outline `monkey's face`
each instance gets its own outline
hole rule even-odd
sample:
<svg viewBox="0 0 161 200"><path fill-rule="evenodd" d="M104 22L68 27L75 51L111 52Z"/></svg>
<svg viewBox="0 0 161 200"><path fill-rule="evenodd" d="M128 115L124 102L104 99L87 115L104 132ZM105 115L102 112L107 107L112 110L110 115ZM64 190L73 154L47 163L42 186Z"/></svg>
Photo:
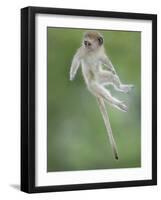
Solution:
<svg viewBox="0 0 161 200"><path fill-rule="evenodd" d="M103 44L103 37L97 32L92 31L90 32L85 33L83 41L83 46L89 51L94 51L100 48Z"/></svg>

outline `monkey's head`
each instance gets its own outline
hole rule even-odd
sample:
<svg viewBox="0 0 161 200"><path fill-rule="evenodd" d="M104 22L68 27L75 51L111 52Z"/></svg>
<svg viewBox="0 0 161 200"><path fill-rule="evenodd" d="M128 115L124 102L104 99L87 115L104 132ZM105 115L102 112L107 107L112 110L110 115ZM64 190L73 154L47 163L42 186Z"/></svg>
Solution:
<svg viewBox="0 0 161 200"><path fill-rule="evenodd" d="M83 44L82 44L84 47L85 48L89 51L95 51L99 49L103 44L103 36L99 33L95 31L89 31L85 33L84 36L83 40Z"/></svg>

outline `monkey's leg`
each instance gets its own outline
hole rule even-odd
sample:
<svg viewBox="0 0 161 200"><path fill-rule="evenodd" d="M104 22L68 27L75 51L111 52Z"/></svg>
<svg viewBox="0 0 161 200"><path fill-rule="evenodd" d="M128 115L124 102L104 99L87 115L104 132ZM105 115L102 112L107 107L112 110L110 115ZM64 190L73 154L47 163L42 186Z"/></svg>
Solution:
<svg viewBox="0 0 161 200"><path fill-rule="evenodd" d="M117 146L114 139L110 123L107 111L106 110L105 104L103 98L97 97L97 99L100 111L102 115L105 125L109 139L111 147L112 147L112 151L114 155L115 159L118 159L118 153Z"/></svg>
<svg viewBox="0 0 161 200"><path fill-rule="evenodd" d="M104 86L97 84L99 83L93 82L91 83L89 84L91 85L88 85L89 90L96 96L102 97L104 99L113 106L122 111L127 112L128 109L126 105L121 101L113 97L108 90L103 87Z"/></svg>
<svg viewBox="0 0 161 200"><path fill-rule="evenodd" d="M128 85L122 84L118 76L117 75L112 73L113 72L102 70L104 71L101 71L98 75L98 79L99 83L104 84L102 85L106 85L110 84L113 85L116 90L122 92L127 93L135 86L131 85Z"/></svg>

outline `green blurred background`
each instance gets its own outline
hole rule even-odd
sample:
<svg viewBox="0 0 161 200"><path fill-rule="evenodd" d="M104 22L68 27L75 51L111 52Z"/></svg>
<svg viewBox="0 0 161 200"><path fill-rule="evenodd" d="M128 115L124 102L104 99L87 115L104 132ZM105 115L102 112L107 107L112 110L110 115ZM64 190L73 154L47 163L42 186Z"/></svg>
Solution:
<svg viewBox="0 0 161 200"><path fill-rule="evenodd" d="M121 94L115 91L110 86L109 88L113 96L126 101L129 107L129 111L124 113L112 107L107 104L107 108L114 136L118 147L119 155L119 160L115 160L113 156L102 117L97 104L95 97L91 95L87 89L82 76L80 68L74 81L69 81L69 72L72 59L74 54L81 43L83 34L86 30L79 29L57 28L47 28L48 39L47 37L48 45L48 105L48 115L47 155L47 172L58 171L87 170L98 169L126 168L137 167L141 167L141 115L140 111L141 77L141 32L113 31L99 31L104 37L105 48L122 82L128 84L135 84L135 89L129 94Z"/></svg>

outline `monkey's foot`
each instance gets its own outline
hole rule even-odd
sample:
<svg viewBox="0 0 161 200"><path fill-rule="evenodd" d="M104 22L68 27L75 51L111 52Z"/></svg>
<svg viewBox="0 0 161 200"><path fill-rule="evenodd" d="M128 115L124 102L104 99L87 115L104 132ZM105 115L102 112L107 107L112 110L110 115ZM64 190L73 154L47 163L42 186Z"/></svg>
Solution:
<svg viewBox="0 0 161 200"><path fill-rule="evenodd" d="M128 111L128 107L127 106L124 102L121 102L115 106L120 110L124 112L127 112Z"/></svg>
<svg viewBox="0 0 161 200"><path fill-rule="evenodd" d="M121 85L121 90L125 93L129 93L134 87L134 85Z"/></svg>

